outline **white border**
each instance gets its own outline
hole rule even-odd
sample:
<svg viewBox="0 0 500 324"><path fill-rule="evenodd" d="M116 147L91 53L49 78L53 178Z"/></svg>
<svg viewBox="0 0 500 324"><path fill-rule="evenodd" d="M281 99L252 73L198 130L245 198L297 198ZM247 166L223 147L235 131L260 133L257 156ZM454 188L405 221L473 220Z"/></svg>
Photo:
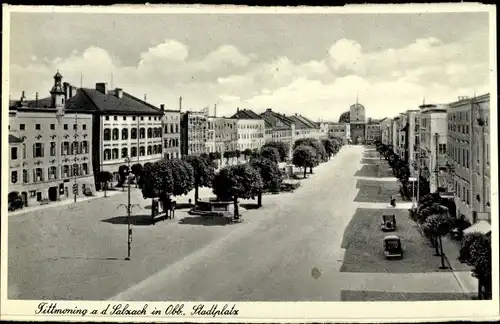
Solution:
<svg viewBox="0 0 500 324"><path fill-rule="evenodd" d="M298 303L286 302L240 302L236 303L240 311L239 317L181 317L103 317L49 316L33 315L39 301L19 301L7 299L7 266L8 216L1 218L1 261L0 318L6 320L47 321L86 321L157 322L161 321L178 322L264 322L275 321L298 322L347 322L351 321L362 322L396 322L464 320L499 320L499 283L497 275L493 279L493 301L393 302L302 302ZM182 13L201 14L211 13L232 14L310 14L399 13L489 12L490 21L490 90L491 124L490 128L491 144L491 191L493 196L491 209L492 221L492 235L494 271L498 274L498 218L498 186L497 177L498 173L497 120L497 105L496 84L497 80L496 53L496 14L494 6L469 3L459 4L428 4L416 5L410 4L388 5L354 5L343 7L270 7L208 6L204 5L182 6L148 5L118 5L106 7L77 6L61 7L39 6L15 6L3 5L3 31L2 118L2 143L8 143L8 136L9 60L10 12L94 13L135 14L178 14ZM74 307L101 308L109 302L66 301L57 303L66 307ZM6 201L9 176L2 176L2 202ZM8 145L2 145L2 166L8 165ZM7 204L1 203L1 215L7 215ZM165 303L147 303L152 307L165 308ZM187 310L196 303L184 303ZM130 302L131 305L142 305L143 303Z"/></svg>

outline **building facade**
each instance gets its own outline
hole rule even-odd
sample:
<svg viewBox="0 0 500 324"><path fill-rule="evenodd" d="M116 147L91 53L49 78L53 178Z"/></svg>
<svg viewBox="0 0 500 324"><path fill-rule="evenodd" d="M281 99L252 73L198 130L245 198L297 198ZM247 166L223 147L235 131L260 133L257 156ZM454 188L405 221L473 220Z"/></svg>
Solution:
<svg viewBox="0 0 500 324"><path fill-rule="evenodd" d="M26 206L31 206L42 200L56 201L70 197L79 196L95 190L93 174L92 153L93 136L92 132L93 116L87 113L72 111L67 104L73 101L76 90L73 86L70 91L67 84L62 85L62 76L58 71L54 77L54 85L50 92L50 97L26 101L23 94L22 99L9 108L10 181L9 186L9 192L15 191L19 192Z"/></svg>
<svg viewBox="0 0 500 324"><path fill-rule="evenodd" d="M182 113L181 118L181 156L194 155L199 155L206 152L207 129L208 123L208 117L206 111L199 112L187 111Z"/></svg>
<svg viewBox="0 0 500 324"><path fill-rule="evenodd" d="M296 130L294 121L288 117L284 115L275 112L270 109L265 109L267 110L259 115L265 120L267 124L271 125L272 131L272 141L283 142L287 144L289 148L289 158L291 158L292 151L295 138L295 132Z"/></svg>
<svg viewBox="0 0 500 324"><path fill-rule="evenodd" d="M366 125L366 143L369 144L373 143L373 142L381 139L381 132L380 125L379 121L374 120L370 120Z"/></svg>
<svg viewBox="0 0 500 324"><path fill-rule="evenodd" d="M386 145L392 145L392 129L391 125L392 123L392 119L390 118L385 118L380 121L380 124L381 142Z"/></svg>
<svg viewBox="0 0 500 324"><path fill-rule="evenodd" d="M429 104L420 106L421 121L420 130L420 160L421 164L420 169L420 174L424 181L428 182L430 192L437 192L438 189L446 191L445 176L442 171L445 171L447 160L447 144L448 140L447 135L447 105L438 105Z"/></svg>
<svg viewBox="0 0 500 324"><path fill-rule="evenodd" d="M398 135L399 133L398 129L399 125L399 115L391 120L391 134L392 140L391 140L393 148L394 153L398 154L399 155L398 151L399 143L399 137Z"/></svg>
<svg viewBox="0 0 500 324"><path fill-rule="evenodd" d="M264 119L257 114L251 110L237 108L237 112L230 118L237 120L237 150L242 152L247 149L256 150L254 149L259 149L264 145L265 137L265 123Z"/></svg>
<svg viewBox="0 0 500 324"><path fill-rule="evenodd" d="M408 110L406 113L407 119L406 134L405 134L407 145L406 151L408 160L407 161L413 176L416 176L416 172L418 171L418 155L420 143L420 110Z"/></svg>
<svg viewBox="0 0 500 324"><path fill-rule="evenodd" d="M346 144L351 140L350 128L350 124L346 123L330 123L328 126L328 137L331 138L336 137L342 139L343 143Z"/></svg>
<svg viewBox="0 0 500 324"><path fill-rule="evenodd" d="M490 189L489 122L489 94L474 98L460 97L458 101L451 103L448 110L448 174L448 189L455 193L455 201L458 217L466 217L472 224L481 219L490 220Z"/></svg>
<svg viewBox="0 0 500 324"><path fill-rule="evenodd" d="M160 107L161 112L164 114L162 118L163 135L163 157L167 159L175 158L179 158L181 156L180 147L180 111L176 110L166 110L163 104L161 104Z"/></svg>
<svg viewBox="0 0 500 324"><path fill-rule="evenodd" d="M366 120L365 107L357 102L350 106L349 115L350 128L352 141L355 144L364 144L366 135Z"/></svg>

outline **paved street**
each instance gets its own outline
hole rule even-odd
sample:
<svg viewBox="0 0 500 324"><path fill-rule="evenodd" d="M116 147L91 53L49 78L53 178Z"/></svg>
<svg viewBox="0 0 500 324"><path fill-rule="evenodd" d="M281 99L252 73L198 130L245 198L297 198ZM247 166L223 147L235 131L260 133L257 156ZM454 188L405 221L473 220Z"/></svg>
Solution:
<svg viewBox="0 0 500 324"><path fill-rule="evenodd" d="M141 209L134 210L134 227L131 262L123 260L126 254L126 226L123 209L117 209L118 204L125 203L126 195L116 195L111 197L9 217L9 298L29 299L150 300L319 301L357 300L365 298L393 298L394 294L407 294L405 298L430 298L428 294L447 294L448 298L462 298L460 287L451 272L437 272L437 261L421 238L413 237L415 253L405 261L408 266L388 263L378 257L381 252L378 225L380 221L380 212L370 210L360 213L359 208L371 208L368 203L385 208L392 189L383 187L380 192L375 185L363 182L376 180L369 177L371 173L362 173L368 180L359 180L355 175L362 167L364 147L358 146L345 146L332 160L317 167L294 193L264 196L262 209L243 210L244 223L226 225L189 216L184 209L176 211L177 219L162 221L152 226L148 220L150 201L142 199L139 190L133 189L132 203L141 204ZM356 255L351 248L357 244L366 248L360 259L355 267L353 260ZM369 229L362 231L359 227L372 226L374 243L367 239ZM211 196L210 189L202 189L200 197ZM355 199L375 194L375 198ZM358 243L351 242L358 232ZM409 226L402 222L402 232ZM186 201L189 197L181 197L178 202ZM255 203L248 200L243 205Z"/></svg>

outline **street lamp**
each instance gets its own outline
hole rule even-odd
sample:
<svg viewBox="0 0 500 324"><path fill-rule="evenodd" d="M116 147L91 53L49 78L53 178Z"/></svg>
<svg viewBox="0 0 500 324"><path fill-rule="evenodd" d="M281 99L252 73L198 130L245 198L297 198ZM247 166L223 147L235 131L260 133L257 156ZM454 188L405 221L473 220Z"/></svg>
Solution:
<svg viewBox="0 0 500 324"><path fill-rule="evenodd" d="M124 260L130 260L131 254L132 231L131 218L131 211L133 207L139 207L139 205L135 204L132 205L131 202L130 179L131 175L130 168L130 164L131 160L128 156L125 158L125 162L126 162L128 167L127 174L128 189L127 198L127 204L121 204L117 207L119 208L124 206L127 212L127 227L128 229L127 234L128 232L127 239L127 256Z"/></svg>

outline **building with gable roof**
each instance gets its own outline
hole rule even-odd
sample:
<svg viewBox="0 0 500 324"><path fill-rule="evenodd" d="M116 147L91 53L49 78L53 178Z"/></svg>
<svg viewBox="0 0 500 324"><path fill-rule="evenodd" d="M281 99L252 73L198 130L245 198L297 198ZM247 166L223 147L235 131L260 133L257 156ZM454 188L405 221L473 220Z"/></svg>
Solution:
<svg viewBox="0 0 500 324"><path fill-rule="evenodd" d="M290 118L273 111L269 108L264 112L259 115L266 121L266 124L269 124L272 132L271 137L271 141L277 141L286 143L289 147L290 151L288 156L291 156L293 145L295 138L295 122Z"/></svg>
<svg viewBox="0 0 500 324"><path fill-rule="evenodd" d="M237 120L236 127L237 125L237 150L242 151L249 149L253 150L259 149L264 145L265 137L265 123L264 119L253 111L248 109L241 109L237 108L237 112L229 118Z"/></svg>

